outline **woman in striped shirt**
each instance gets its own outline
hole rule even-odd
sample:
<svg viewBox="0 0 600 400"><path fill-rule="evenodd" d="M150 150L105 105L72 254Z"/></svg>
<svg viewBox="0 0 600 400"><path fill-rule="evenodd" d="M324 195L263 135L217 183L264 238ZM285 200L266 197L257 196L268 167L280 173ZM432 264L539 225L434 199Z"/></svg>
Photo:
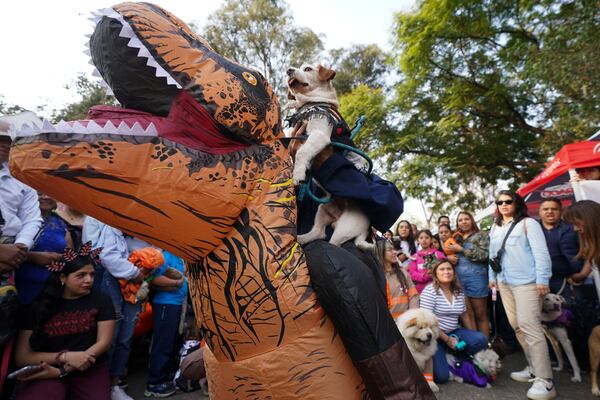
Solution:
<svg viewBox="0 0 600 400"><path fill-rule="evenodd" d="M425 287L421 294L420 301L420 307L431 311L435 314L439 321L440 334L438 340L438 347L433 359L434 381L438 383L446 383L449 378L449 368L444 354L448 349L457 350L457 344L463 340L466 344L464 350L467 354L472 355L488 347L488 342L486 336L480 332L473 330L474 324L470 316L466 311L465 298L457 279L454 266L446 260L439 260L432 266L432 275L433 281ZM462 323L465 328L459 326L459 319Z"/></svg>
<svg viewBox="0 0 600 400"><path fill-rule="evenodd" d="M376 243L375 255L381 265L383 266L386 278L386 290L387 294L388 308L394 319L396 319L403 313L409 309L419 307L419 297L414 284L404 269L399 265L392 242L388 240L378 240Z"/></svg>

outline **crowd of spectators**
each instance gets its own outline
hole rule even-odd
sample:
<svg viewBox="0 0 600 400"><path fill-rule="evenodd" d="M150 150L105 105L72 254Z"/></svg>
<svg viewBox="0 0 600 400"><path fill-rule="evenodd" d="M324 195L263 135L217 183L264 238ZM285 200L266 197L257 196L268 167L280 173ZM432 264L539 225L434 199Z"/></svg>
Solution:
<svg viewBox="0 0 600 400"><path fill-rule="evenodd" d="M167 397L177 390L174 381L188 294L183 260L164 250L164 263L148 277L128 258L132 252L150 245L55 201L43 193L38 193L10 176L7 165L10 139L0 135L0 314L0 351L13 355L13 360L3 361L1 377L8 370L36 364L37 369L21 376L16 389L2 377L3 393L16 393L16 399L58 398L127 400L127 377L132 339L145 302L128 299L122 292L123 283L150 283L153 329L145 396ZM529 392L550 398L555 394L550 354L541 323L541 301L548 292L562 295L574 313L573 329L568 332L579 340L574 340L577 357L587 366L587 351L584 340L598 322L598 296L590 272L600 261L600 205L591 201L578 202L563 211L560 199L548 198L541 203L538 218L530 218L524 199L513 191L500 191L496 198L497 213L490 230L481 230L470 211L457 211L454 223L446 216L441 216L433 232L402 219L375 240L374 253L384 276L389 311L395 319L409 309L419 307L430 310L437 316L440 326L439 348L433 359L433 379L440 384L449 380L445 352L455 350L459 341L466 342L465 351L471 355L487 347L490 340L500 353L523 349L528 365L521 371L513 372L510 377L519 381L533 381ZM498 316L494 317L490 305L497 299Z"/></svg>
<svg viewBox="0 0 600 400"><path fill-rule="evenodd" d="M167 252L163 252L164 264L155 270L150 277L142 275L138 267L128 260L133 251L150 245L55 201L44 193L38 193L11 176L7 163L11 142L8 136L0 134L0 359L2 363L0 373L0 399L70 399L127 400L132 398L126 393L128 368L132 341L143 307L153 310L146 396L166 397L176 392L174 378L179 366L178 351L181 345L188 293L183 260ZM152 299L148 302L125 299L122 288L125 283L140 284L143 280L149 281ZM17 371L24 367L29 368L15 379L7 379L8 372Z"/></svg>
<svg viewBox="0 0 600 400"><path fill-rule="evenodd" d="M434 356L433 373L436 383L448 381L448 367L443 353L454 350L457 340L464 340L469 354L488 347L488 341L501 356L520 349L525 353L527 364L524 369L510 373L512 379L523 382L533 382L527 394L541 398L553 398L555 394L551 357L541 320L541 303L547 292L564 296L566 307L573 311L574 316L568 328L580 365L589 365L587 339L593 327L600 323L598 296L591 274L593 268L600 260L600 205L591 201L579 201L564 210L561 201L555 198L545 198L539 206L539 214L530 218L525 200L514 191L500 191L496 198L496 214L489 230L480 230L472 214L466 211L457 212L454 225L447 216L439 217L436 235L423 228L415 236L409 221L403 220L377 240L390 243L376 245L381 259L387 254L384 265L389 288L398 288L391 293L407 293L414 285L420 295L408 298L395 294L387 301L394 318L409 308L420 307L433 311L438 318L440 326L438 353ZM386 253L385 249L395 249L396 260Z"/></svg>

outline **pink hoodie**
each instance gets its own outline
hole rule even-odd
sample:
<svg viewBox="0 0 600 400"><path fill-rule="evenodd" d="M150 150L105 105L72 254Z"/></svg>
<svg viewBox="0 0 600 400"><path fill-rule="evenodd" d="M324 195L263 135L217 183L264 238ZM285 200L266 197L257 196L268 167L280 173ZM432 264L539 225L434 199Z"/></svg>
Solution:
<svg viewBox="0 0 600 400"><path fill-rule="evenodd" d="M442 252L432 247L426 250L418 250L411 258L409 269L410 276L413 281L418 292L420 294L424 288L432 279L429 269L426 268L427 259L433 255L436 259L446 259L446 256Z"/></svg>

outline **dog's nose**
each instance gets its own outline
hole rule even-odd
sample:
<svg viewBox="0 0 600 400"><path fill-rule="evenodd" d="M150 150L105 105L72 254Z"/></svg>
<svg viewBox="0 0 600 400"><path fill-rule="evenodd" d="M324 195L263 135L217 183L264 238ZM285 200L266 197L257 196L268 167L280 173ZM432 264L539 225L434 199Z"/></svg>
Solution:
<svg viewBox="0 0 600 400"><path fill-rule="evenodd" d="M294 68L290 68L286 71L288 76L290 76L294 73L295 69Z"/></svg>
<svg viewBox="0 0 600 400"><path fill-rule="evenodd" d="M427 338L429 341L432 337L432 333L427 333Z"/></svg>

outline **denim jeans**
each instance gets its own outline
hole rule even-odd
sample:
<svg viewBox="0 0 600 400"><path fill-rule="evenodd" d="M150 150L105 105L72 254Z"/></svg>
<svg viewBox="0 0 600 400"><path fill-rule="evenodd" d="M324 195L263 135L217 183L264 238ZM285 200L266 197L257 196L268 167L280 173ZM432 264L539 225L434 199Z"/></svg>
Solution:
<svg viewBox="0 0 600 400"><path fill-rule="evenodd" d="M172 381L177 369L177 365L174 361L178 348L179 340L179 333L178 331L182 307L181 305L161 304L153 304L153 335L149 362L148 385L155 385Z"/></svg>
<svg viewBox="0 0 600 400"><path fill-rule="evenodd" d="M467 354L472 355L488 347L488 341L485 335L480 332L463 328L459 328L447 333L449 335L455 334L462 341L466 342L466 346L465 350ZM447 382L449 378L449 369L445 354L449 348L445 343L438 339L438 346L436 352L433 357L433 367L434 381L441 384Z"/></svg>
<svg viewBox="0 0 600 400"><path fill-rule="evenodd" d="M111 348L108 353L109 361L109 371L111 377L123 377L128 363L131 342L142 305L126 302L123 298L118 280L111 275L108 271L104 271L100 291L111 298L115 310L116 318L116 325Z"/></svg>

